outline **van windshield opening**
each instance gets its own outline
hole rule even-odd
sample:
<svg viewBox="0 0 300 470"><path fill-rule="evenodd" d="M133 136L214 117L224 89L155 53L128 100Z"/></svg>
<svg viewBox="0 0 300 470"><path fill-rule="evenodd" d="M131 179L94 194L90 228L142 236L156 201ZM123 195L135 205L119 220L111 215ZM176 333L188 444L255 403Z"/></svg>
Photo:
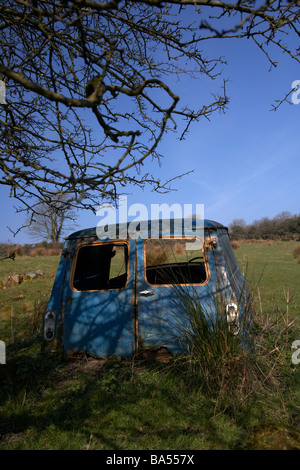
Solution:
<svg viewBox="0 0 300 470"><path fill-rule="evenodd" d="M78 291L99 290L120 289L126 286L127 280L128 258L128 248L127 244L115 243L105 243L101 244L84 246L79 249L76 259L76 263L73 280L73 288Z"/></svg>
<svg viewBox="0 0 300 470"><path fill-rule="evenodd" d="M199 284L204 284L207 280L207 272L202 243L198 238L185 238L183 239L147 239L144 246L145 254L145 275L147 282L153 285Z"/></svg>

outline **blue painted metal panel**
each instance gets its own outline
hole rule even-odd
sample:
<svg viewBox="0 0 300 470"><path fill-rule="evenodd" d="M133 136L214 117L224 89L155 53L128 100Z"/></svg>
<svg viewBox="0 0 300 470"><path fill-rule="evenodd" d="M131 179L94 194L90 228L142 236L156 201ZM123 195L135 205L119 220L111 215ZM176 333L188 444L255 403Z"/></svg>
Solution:
<svg viewBox="0 0 300 470"><path fill-rule="evenodd" d="M185 351L185 344L182 335L182 329L187 323L187 318L182 309L180 298L176 294L176 288L168 286L151 286L145 281L143 277L139 277L139 289L148 290L154 294L145 297L139 296L138 305L139 327L139 336L142 346L151 348L161 346L167 347L171 352L176 353ZM193 286L191 285L179 287L188 295L197 296L197 300L201 300L201 304L206 311L210 311L211 307L211 295L210 284L208 283L202 286Z"/></svg>
<svg viewBox="0 0 300 470"><path fill-rule="evenodd" d="M128 282L124 288L110 290L76 291L71 287L72 271L72 266L77 258L66 258L66 272L64 288L61 299L61 307L63 327L62 342L63 348L66 353L71 353L75 351L86 351L94 355L101 357L114 354L121 356L129 356L134 352L135 344L135 316L134 305L132 301L134 282L135 244L131 240L129 247ZM77 241L73 241L74 247Z"/></svg>
<svg viewBox="0 0 300 470"><path fill-rule="evenodd" d="M206 250L208 274L208 278L207 282L201 285L185 285L178 287L163 285L151 285L146 281L144 273L144 262L145 256L143 252L144 239L137 244L138 262L138 291L139 295L138 300L139 336L142 346L151 348L161 346L167 347L171 352L176 353L185 351L185 344L182 336L182 332L187 322L187 317L183 310L181 300L181 295L183 292L195 299L198 304L200 303L204 312L212 317L216 315L213 299L220 293L214 259L213 251L209 249ZM191 231L185 231L184 236L191 236ZM144 296L139 293L150 293ZM215 231L212 235L218 236ZM172 233L175 237L177 233Z"/></svg>

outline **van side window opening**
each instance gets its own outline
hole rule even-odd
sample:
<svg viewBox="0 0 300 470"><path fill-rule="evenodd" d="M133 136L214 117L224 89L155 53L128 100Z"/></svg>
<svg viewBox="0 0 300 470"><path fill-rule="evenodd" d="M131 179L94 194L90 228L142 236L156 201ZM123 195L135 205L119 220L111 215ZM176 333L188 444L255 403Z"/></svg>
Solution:
<svg viewBox="0 0 300 470"><path fill-rule="evenodd" d="M120 289L126 286L127 280L128 258L128 248L127 244L115 243L105 243L101 244L84 246L80 248L77 254L76 264L73 279L73 289L80 291L99 290Z"/></svg>
<svg viewBox="0 0 300 470"><path fill-rule="evenodd" d="M202 244L199 239L195 238L185 239L147 239L144 246L145 274L147 282L154 285L198 284L204 284L208 279Z"/></svg>

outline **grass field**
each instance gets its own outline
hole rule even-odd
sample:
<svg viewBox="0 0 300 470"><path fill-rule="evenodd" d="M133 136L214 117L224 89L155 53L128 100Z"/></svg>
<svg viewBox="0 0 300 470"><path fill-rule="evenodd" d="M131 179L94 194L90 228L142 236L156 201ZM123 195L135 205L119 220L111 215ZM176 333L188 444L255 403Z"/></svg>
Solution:
<svg viewBox="0 0 300 470"><path fill-rule="evenodd" d="M277 311L286 312L287 304L289 300L289 311L292 316L300 318L300 263L293 256L293 251L300 243L296 242L266 241L257 241L255 242L239 242L239 248L235 250L235 254L241 267L245 273L251 288L258 309L262 308L262 311L267 314Z"/></svg>
<svg viewBox="0 0 300 470"><path fill-rule="evenodd" d="M10 260L5 260L0 263L0 296L0 339L6 342L6 344L15 343L23 339L31 338L32 334L40 331L41 325L41 317L50 296L59 260L59 256L40 256L36 257L17 257L14 261ZM40 270L45 274L34 279L25 280L20 284L11 285L3 289L9 277L17 274L22 275L36 270Z"/></svg>
<svg viewBox="0 0 300 470"><path fill-rule="evenodd" d="M0 290L0 337L7 345L7 364L0 367L0 449L88 449L124 450L144 449L159 450L242 449L300 449L300 366L291 362L291 345L294 340L299 339L300 299L300 265L292 254L296 242L263 244L243 242L235 252L241 266L246 268L246 274L252 289L258 313L257 330L268 352L259 355L258 362L262 378L253 382L253 389L245 393L239 392L240 384L236 381L234 391L222 388L211 391L204 386L200 376L193 374L184 360L173 361L169 364L146 363L140 360L121 360L117 358L106 360L95 360L83 357L76 361L66 362L57 357L45 358L40 352L40 331L42 314L50 295L59 258L55 257L18 258L0 263L0 281L4 286L8 276L41 269L45 275ZM236 378L246 379L244 374Z"/></svg>

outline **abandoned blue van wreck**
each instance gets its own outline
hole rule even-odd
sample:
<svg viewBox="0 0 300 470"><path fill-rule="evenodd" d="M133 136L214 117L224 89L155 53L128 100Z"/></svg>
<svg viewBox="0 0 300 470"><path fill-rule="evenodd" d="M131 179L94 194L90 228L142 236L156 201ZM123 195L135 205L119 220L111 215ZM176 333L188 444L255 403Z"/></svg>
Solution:
<svg viewBox="0 0 300 470"><path fill-rule="evenodd" d="M183 289L187 296L192 296L196 293L206 311L212 317L217 314L216 299L221 299L229 329L234 326L237 335L246 312L250 311L251 297L247 283L238 264L229 239L227 228L216 222L204 220L203 230L199 231L194 221L186 230L183 219L178 225L168 219L169 229L165 234L164 224L147 221L147 230L143 230L135 237L130 236L127 224L116 225L108 230L105 238L99 239L96 228L77 231L66 238L52 292L44 317L43 332L43 351L53 351L59 348L68 356L78 352L83 352L99 357L113 355L128 357L143 351L164 349L171 354L184 352L186 347L179 326L185 321L178 297L178 288Z"/></svg>

